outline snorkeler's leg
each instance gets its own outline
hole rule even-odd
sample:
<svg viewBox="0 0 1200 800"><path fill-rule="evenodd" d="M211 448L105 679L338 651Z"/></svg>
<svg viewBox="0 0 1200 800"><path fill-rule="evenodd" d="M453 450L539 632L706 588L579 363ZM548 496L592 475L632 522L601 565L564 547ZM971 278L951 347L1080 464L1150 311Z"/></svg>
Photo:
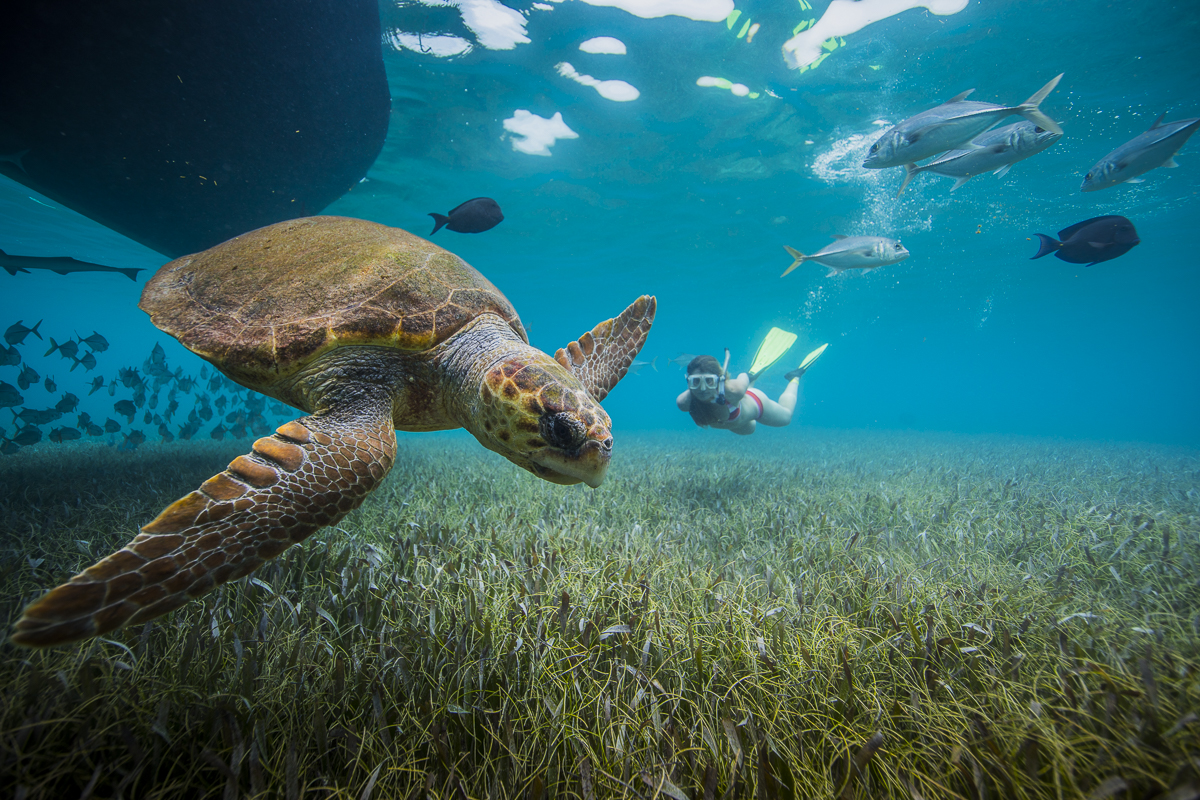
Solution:
<svg viewBox="0 0 1200 800"><path fill-rule="evenodd" d="M759 420L765 425L776 427L783 427L790 424L797 399L799 380L794 379L788 382L788 386L780 397L778 401L774 401L764 396L760 396L763 407Z"/></svg>

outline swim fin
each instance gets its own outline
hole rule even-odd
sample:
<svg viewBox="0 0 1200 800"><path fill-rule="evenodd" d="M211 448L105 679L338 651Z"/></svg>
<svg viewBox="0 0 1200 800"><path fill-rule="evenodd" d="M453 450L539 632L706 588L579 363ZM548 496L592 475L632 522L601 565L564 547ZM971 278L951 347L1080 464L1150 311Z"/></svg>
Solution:
<svg viewBox="0 0 1200 800"><path fill-rule="evenodd" d="M781 358L797 339L797 335L773 326L764 338L758 349L748 375L751 381Z"/></svg>
<svg viewBox="0 0 1200 800"><path fill-rule="evenodd" d="M824 344L808 354L798 368L790 371L785 374L785 378L789 380L796 378L800 378L804 373L822 354L828 346L828 344Z"/></svg>

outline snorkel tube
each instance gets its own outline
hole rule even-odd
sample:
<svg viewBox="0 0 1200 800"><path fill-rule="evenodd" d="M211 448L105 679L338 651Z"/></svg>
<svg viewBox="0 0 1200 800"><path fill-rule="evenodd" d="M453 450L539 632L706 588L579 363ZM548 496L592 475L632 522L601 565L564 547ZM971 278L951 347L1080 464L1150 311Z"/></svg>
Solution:
<svg viewBox="0 0 1200 800"><path fill-rule="evenodd" d="M717 404L722 405L726 405L725 390L725 382L728 366L730 359L730 352L729 348L725 348L725 356L724 363L722 367L721 373L718 377L718 383Z"/></svg>

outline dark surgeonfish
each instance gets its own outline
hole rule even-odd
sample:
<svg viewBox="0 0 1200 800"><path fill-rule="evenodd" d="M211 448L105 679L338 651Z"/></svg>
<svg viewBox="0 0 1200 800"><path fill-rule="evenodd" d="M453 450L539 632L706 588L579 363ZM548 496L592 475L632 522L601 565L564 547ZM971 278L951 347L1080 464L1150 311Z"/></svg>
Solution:
<svg viewBox="0 0 1200 800"><path fill-rule="evenodd" d="M15 413L16 418L27 424L36 425L41 425L55 421L63 416L63 413L53 409L39 409L23 408L19 413Z"/></svg>
<svg viewBox="0 0 1200 800"><path fill-rule="evenodd" d="M94 353L89 352L84 354L81 358L77 358L73 359L73 364L70 371L74 371L75 368L81 365L85 368L85 371L91 371L96 367L97 361Z"/></svg>
<svg viewBox="0 0 1200 800"><path fill-rule="evenodd" d="M42 438L42 432L36 426L30 425L26 425L19 430L11 439L21 446L29 446L40 442Z"/></svg>
<svg viewBox="0 0 1200 800"><path fill-rule="evenodd" d="M28 328L23 325L21 319L6 330L4 337L7 343L11 345L18 345L23 343L28 334L32 333L40 339L42 339L42 335L38 332L42 319L31 328Z"/></svg>
<svg viewBox="0 0 1200 800"><path fill-rule="evenodd" d="M89 394L89 396L105 386L105 381L103 376L96 376L93 380Z"/></svg>
<svg viewBox="0 0 1200 800"><path fill-rule="evenodd" d="M1145 179L1137 177L1157 167L1173 168L1178 166L1173 157L1200 126L1200 117L1165 123L1165 113L1158 118L1150 129L1120 146L1105 156L1090 169L1081 185L1081 192L1088 192L1106 188L1122 183L1140 183Z"/></svg>
<svg viewBox="0 0 1200 800"><path fill-rule="evenodd" d="M34 384L40 382L40 376L33 368L26 364L19 375L17 380L19 388L23 390L27 390Z"/></svg>
<svg viewBox="0 0 1200 800"><path fill-rule="evenodd" d="M94 331L92 335L80 341L88 346L92 350L96 352L103 352L109 349L109 344L105 337Z"/></svg>
<svg viewBox="0 0 1200 800"><path fill-rule="evenodd" d="M72 393L68 392L59 400L55 407L56 410L63 413L70 413L78 407L80 401L78 397Z"/></svg>
<svg viewBox="0 0 1200 800"><path fill-rule="evenodd" d="M53 393L57 390L57 385L51 376L46 376L43 382L44 387L48 393Z"/></svg>
<svg viewBox="0 0 1200 800"><path fill-rule="evenodd" d="M6 382L0 381L0 408L20 406L24 403L24 399L16 387Z"/></svg>
<svg viewBox="0 0 1200 800"><path fill-rule="evenodd" d="M120 444L120 449L127 450L133 450L146 441L146 435L140 430L134 429L124 435L124 441Z"/></svg>
<svg viewBox="0 0 1200 800"><path fill-rule="evenodd" d="M78 272L113 272L122 274L134 281L137 281L137 273L145 270L141 268L119 268L83 261L68 257L15 256L0 250L0 267L15 276L18 272L25 273L32 269L52 271L60 275Z"/></svg>
<svg viewBox="0 0 1200 800"><path fill-rule="evenodd" d="M1040 250L1031 260L1053 253L1060 259L1070 263L1090 265L1117 258L1141 242L1132 222L1123 216L1109 215L1085 220L1060 231L1057 239L1041 233L1036 234L1040 241Z"/></svg>
<svg viewBox="0 0 1200 800"><path fill-rule="evenodd" d="M120 431L120 423L110 418L106 418L104 426L104 432L113 433Z"/></svg>
<svg viewBox="0 0 1200 800"><path fill-rule="evenodd" d="M0 454L7 455L12 455L19 451L20 447L15 441L7 438L0 439Z"/></svg>
<svg viewBox="0 0 1200 800"><path fill-rule="evenodd" d="M990 103L965 100L974 90L968 90L935 107L904 120L887 131L871 146L863 167L869 169L880 169L906 165L963 146L1004 118L1017 113L1041 128L1061 135L1062 129L1057 123L1040 111L1039 105L1057 85L1061 78L1061 74L1051 80L1026 101L1018 106L1002 106Z"/></svg>
<svg viewBox="0 0 1200 800"><path fill-rule="evenodd" d="M68 427L58 427L51 430L48 438L53 442L57 443L61 443L65 441L76 440L80 439L82 435L77 429Z"/></svg>
<svg viewBox="0 0 1200 800"><path fill-rule="evenodd" d="M119 414L126 417L131 424L134 416L138 410L133 403L128 399L122 399L114 404L114 410Z"/></svg>
<svg viewBox="0 0 1200 800"><path fill-rule="evenodd" d="M60 344L56 342L54 338L50 337L50 348L45 352L44 356L49 356L57 350L62 357L69 359L74 359L78 353L78 343L71 339L69 339Z"/></svg>
<svg viewBox="0 0 1200 800"><path fill-rule="evenodd" d="M21 364L21 357L20 353L15 346L7 346L0 345L0 366L15 366Z"/></svg>
<svg viewBox="0 0 1200 800"><path fill-rule="evenodd" d="M448 216L430 212L429 216L433 217L436 224L430 235L434 234L444 226L453 231L463 233L477 233L486 231L494 227L504 219L501 209L495 200L484 196L466 201L450 211Z"/></svg>

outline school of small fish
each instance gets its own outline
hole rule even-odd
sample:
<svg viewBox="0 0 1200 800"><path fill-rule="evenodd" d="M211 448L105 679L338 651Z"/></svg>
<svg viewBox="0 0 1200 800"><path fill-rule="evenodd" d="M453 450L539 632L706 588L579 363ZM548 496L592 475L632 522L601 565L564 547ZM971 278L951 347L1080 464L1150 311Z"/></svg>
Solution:
<svg viewBox="0 0 1200 800"><path fill-rule="evenodd" d="M109 416L101 423L94 420L87 411L78 411L81 398L69 390L50 408L28 408L23 393L40 384L47 393L56 394L59 386L52 376L43 376L23 358L21 350L30 335L50 343L42 358L57 355L71 363L69 373L81 366L89 373L98 367L97 354L109 350L109 341L97 331L86 337L74 336L60 341L40 333L41 320L29 328L20 319L6 329L0 351L0 366L18 367L14 384L0 379L0 408L7 408L13 416L12 431L0 426L0 454L9 455L47 439L56 444L88 437L105 437L108 445L131 451L147 441L146 432L134 424L154 429L163 442L193 438L217 418L207 435L214 440L266 435L277 426L269 418L291 418L292 410L238 385L204 364L198 375L185 374L182 367L169 368L165 350L157 342L140 367L120 367L112 378L97 375L82 386L88 387L87 397L105 389L112 398L120 391L130 394L112 403L113 414L124 422ZM58 425L45 432L43 428L78 410L75 425ZM180 403L191 406L185 418Z"/></svg>

